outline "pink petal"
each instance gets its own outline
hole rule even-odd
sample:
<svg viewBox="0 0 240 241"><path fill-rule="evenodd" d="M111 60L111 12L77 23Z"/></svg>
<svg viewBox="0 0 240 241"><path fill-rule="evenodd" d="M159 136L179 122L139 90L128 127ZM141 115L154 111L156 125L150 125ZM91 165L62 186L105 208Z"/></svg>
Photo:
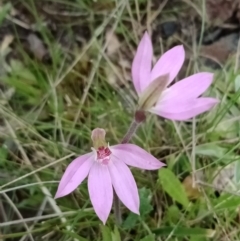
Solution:
<svg viewBox="0 0 240 241"><path fill-rule="evenodd" d="M111 210L113 199L113 192L110 174L109 173L108 166L96 162L92 167L89 173L88 182L88 188L91 201L94 209L100 220L105 224Z"/></svg>
<svg viewBox="0 0 240 241"><path fill-rule="evenodd" d="M132 75L133 83L138 94L142 92L146 85L149 84L152 65L152 60L153 52L151 40L147 32L146 31L138 46L132 65Z"/></svg>
<svg viewBox="0 0 240 241"><path fill-rule="evenodd" d="M151 74L151 81L155 80L158 77L162 75L169 74L169 79L168 84L170 84L174 79L177 75L183 64L185 57L185 53L184 49L182 45L180 45L175 47L174 47L163 54L157 62L153 68Z"/></svg>
<svg viewBox="0 0 240 241"><path fill-rule="evenodd" d="M94 157L93 153L88 153L77 158L70 163L62 177L58 187L57 194L56 192L55 198L58 198L67 195L77 188L81 183L87 176L92 165L94 161Z"/></svg>
<svg viewBox="0 0 240 241"><path fill-rule="evenodd" d="M204 92L206 91L211 84L213 80L213 74L211 73L203 72L201 73L195 74L184 79L176 83L164 92L162 97L159 101L163 103L166 100L174 99L175 100L181 101L189 99L194 99L198 97Z"/></svg>
<svg viewBox="0 0 240 241"><path fill-rule="evenodd" d="M161 162L143 149L133 144L118 144L120 145L111 146L111 150L113 155L118 158L122 161L126 163L128 165L142 169L149 170L155 170L165 166L165 164Z"/></svg>
<svg viewBox="0 0 240 241"><path fill-rule="evenodd" d="M134 179L129 169L125 163L118 159L121 157L116 157L112 155L111 161L108 166L112 181L113 186L116 193L119 198L125 206L133 212L139 214L139 198L138 191L135 180Z"/></svg>
<svg viewBox="0 0 240 241"><path fill-rule="evenodd" d="M211 98L199 98L197 99L193 99L182 101L166 101L162 104L160 104L150 109L149 111L160 116L173 120L187 120L200 114L211 109L211 108L219 102L217 99Z"/></svg>

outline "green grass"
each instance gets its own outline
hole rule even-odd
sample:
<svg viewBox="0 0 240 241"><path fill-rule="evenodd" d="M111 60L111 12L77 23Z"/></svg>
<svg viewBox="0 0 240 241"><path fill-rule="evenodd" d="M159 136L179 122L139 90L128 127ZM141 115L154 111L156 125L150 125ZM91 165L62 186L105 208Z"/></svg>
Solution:
<svg viewBox="0 0 240 241"><path fill-rule="evenodd" d="M137 132L132 141L166 162L169 170L164 173L155 171L151 172L131 169L138 184L141 202L140 216L135 215L123 207L123 224L119 227L115 226L114 214L110 215L107 224L103 226L94 212L88 196L86 181L72 194L54 201L51 197L55 195L58 183L66 167L74 157L89 152L92 145L90 137L92 128L101 127L107 130L107 141L111 144L119 143L132 120L136 98L131 82L127 83L118 67L118 56L112 59L105 54L107 46L104 41L106 29L111 26L121 38L121 43L128 61L132 60L140 35L133 26L140 16L143 30L146 26L146 15L151 16L145 0L139 1L112 1L91 2L87 1L54 1L88 14L84 17L55 20L67 34L77 35L71 30L74 25L88 24L92 36L85 43L68 49L63 48L50 30L42 24L43 19L39 13L39 4L33 0L20 3L30 12L28 14L38 26L38 33L44 41L52 61L48 63L38 60L26 52L16 28L14 32L14 45L11 52L17 52L18 58L7 61L1 52L2 61L8 66L8 73L2 75L1 80L5 87L0 93L0 216L0 240L57 240L61 241L74 240L102 240L106 241L135 240L149 241L156 240L184 241L223 240L239 240L240 236L238 207L240 203L240 199L235 180L239 181L240 172L239 161L239 90L235 88L235 82L238 75L234 59L221 69L215 71L215 80L207 94L218 98L222 101L214 110L197 117L193 123L173 122L149 114ZM222 189L213 185L214 176L219 168L223 169L231 163L236 163L233 180L232 189ZM186 196L192 194L192 190L185 191L181 182L193 172L195 181L199 181L196 173L201 170L204 174L205 180L198 184L199 191L193 201ZM188 69L189 74L198 71L214 71L191 58ZM115 72L125 83L124 87L110 84L107 73L109 69ZM157 54L160 46L167 50L167 41L157 39L155 45ZM165 18L173 12L166 6L158 16ZM183 3L177 6L185 11L193 6ZM188 48L197 55L194 45ZM149 21L149 31L155 23ZM6 7L1 18L6 18ZM215 195L216 188L220 192L220 196ZM7 96L13 89L14 95ZM201 25L205 28L209 25Z"/></svg>

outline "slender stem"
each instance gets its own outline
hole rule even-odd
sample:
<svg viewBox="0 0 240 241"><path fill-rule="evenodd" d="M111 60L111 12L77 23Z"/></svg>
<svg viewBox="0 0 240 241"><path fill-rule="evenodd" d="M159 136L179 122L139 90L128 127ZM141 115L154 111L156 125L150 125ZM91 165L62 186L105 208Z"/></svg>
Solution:
<svg viewBox="0 0 240 241"><path fill-rule="evenodd" d="M146 119L145 114L141 111L136 111L134 120L133 120L126 133L121 142L121 144L125 144L129 142L135 133L140 124ZM116 222L117 225L121 225L122 221L121 211L120 207L121 203L118 197L114 191L114 202L113 200L114 211Z"/></svg>
<svg viewBox="0 0 240 241"><path fill-rule="evenodd" d="M119 199L114 190L114 199L113 204L114 208L114 212L116 223L117 225L121 225L122 221L122 218L120 206L121 204Z"/></svg>
<svg viewBox="0 0 240 241"><path fill-rule="evenodd" d="M129 142L135 133L140 124L141 123L138 123L134 120L131 124L127 132L123 138L121 142L121 144L125 144Z"/></svg>

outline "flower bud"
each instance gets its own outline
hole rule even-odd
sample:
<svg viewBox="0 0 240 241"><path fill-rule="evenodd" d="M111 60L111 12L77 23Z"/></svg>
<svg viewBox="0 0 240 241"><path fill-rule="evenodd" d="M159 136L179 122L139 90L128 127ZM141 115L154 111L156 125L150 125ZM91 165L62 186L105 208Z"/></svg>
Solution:
<svg viewBox="0 0 240 241"><path fill-rule="evenodd" d="M139 97L139 109L142 110L147 110L154 106L156 104L162 93L166 88L168 83L169 77L169 75L168 74L160 76L150 83L148 87L143 91Z"/></svg>

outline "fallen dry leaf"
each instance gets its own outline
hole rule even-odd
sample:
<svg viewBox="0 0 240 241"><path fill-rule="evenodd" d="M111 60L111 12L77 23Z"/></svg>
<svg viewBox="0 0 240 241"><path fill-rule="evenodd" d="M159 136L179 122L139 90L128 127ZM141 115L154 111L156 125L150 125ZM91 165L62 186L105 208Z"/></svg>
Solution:
<svg viewBox="0 0 240 241"><path fill-rule="evenodd" d="M0 77L5 76L7 72L9 67L8 68L8 64L6 60L6 59L8 55L11 51L11 48L9 46L12 42L14 38L13 35L12 35L9 34L5 35L1 43L0 44ZM4 87L4 83L1 83L0 85L0 89L3 85Z"/></svg>
<svg viewBox="0 0 240 241"><path fill-rule="evenodd" d="M116 35L113 31L112 29L108 30L107 29L105 36L105 40L107 44L106 52L109 57L110 57L115 54L120 47L121 45L119 41L117 36Z"/></svg>
<svg viewBox="0 0 240 241"><path fill-rule="evenodd" d="M216 60L222 64L226 63L226 62L231 55L236 53L238 44L239 36L237 33L232 33L234 34L231 34L221 38L217 41L212 44L204 46L203 45L200 51L201 55L208 57L211 59L215 59Z"/></svg>
<svg viewBox="0 0 240 241"><path fill-rule="evenodd" d="M9 34L10 35L5 35L3 41L1 43L0 47L0 51L1 53L5 51L13 41L14 40L14 36Z"/></svg>
<svg viewBox="0 0 240 241"><path fill-rule="evenodd" d="M37 59L42 60L43 58L47 53L47 51L44 45L40 39L34 34L29 34L29 37L28 35L27 39L29 43L31 52L32 52Z"/></svg>
<svg viewBox="0 0 240 241"><path fill-rule="evenodd" d="M240 3L240 1L238 0L207 0L206 3L206 7L207 15L209 19L210 22L216 25L220 25L222 24L232 17L237 10Z"/></svg>
<svg viewBox="0 0 240 241"><path fill-rule="evenodd" d="M201 192L200 192L197 184L196 183L194 187L193 184L193 179L191 175L190 175L186 177L182 183L184 188L185 188L185 190L189 199L192 200L197 199L201 196Z"/></svg>

